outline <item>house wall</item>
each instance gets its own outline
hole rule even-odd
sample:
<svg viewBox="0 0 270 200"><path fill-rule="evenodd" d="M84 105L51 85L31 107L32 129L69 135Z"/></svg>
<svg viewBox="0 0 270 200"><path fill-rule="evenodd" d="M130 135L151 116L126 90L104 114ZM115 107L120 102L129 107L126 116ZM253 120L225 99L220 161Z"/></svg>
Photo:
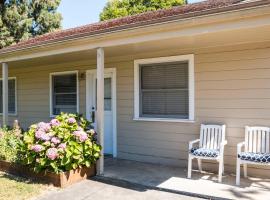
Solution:
<svg viewBox="0 0 270 200"><path fill-rule="evenodd" d="M199 137L199 127L201 123L218 123L227 125L227 135L228 144L225 149L225 170L234 172L236 160L236 144L244 140L244 125L257 125L270 126L270 44L263 43L232 46L227 48L215 47L210 49L194 49L184 50L178 49L155 52L145 52L141 54L129 55L113 58L106 58L106 67L116 67L117 71L117 123L118 157L126 159L163 164L187 166L188 142ZM133 63L134 59L139 59L163 56L180 55L194 53L195 57L195 123L163 122L153 122L133 121L133 94L134 90ZM19 119L20 123L25 127L42 120L49 120L49 73L54 72L76 70L83 72L88 69L95 69L95 60L45 66L17 66L10 69L10 76L17 77L18 115L10 118L10 123L15 119ZM85 114L85 79L80 79L80 112ZM265 167L259 170L253 167L250 172L257 175L265 175ZM216 170L218 166L208 161L203 167Z"/></svg>

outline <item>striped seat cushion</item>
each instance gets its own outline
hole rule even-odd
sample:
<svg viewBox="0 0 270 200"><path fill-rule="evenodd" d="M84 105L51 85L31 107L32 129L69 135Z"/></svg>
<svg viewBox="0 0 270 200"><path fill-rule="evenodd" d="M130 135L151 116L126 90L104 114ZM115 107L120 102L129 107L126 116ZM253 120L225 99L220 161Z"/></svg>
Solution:
<svg viewBox="0 0 270 200"><path fill-rule="evenodd" d="M243 152L239 154L238 153L238 158L240 158L241 160L252 161L250 162L265 163L270 163L270 154L268 153L255 153L247 152Z"/></svg>
<svg viewBox="0 0 270 200"><path fill-rule="evenodd" d="M219 156L219 152L218 150L210 149L198 148L194 147L196 148L192 148L190 151L191 154L195 156L208 157L217 157Z"/></svg>

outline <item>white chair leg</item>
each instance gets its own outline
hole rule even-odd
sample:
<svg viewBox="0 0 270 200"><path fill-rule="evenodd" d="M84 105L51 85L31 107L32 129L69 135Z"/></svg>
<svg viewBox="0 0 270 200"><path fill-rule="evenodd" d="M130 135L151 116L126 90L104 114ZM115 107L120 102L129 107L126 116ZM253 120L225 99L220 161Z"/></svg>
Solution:
<svg viewBox="0 0 270 200"><path fill-rule="evenodd" d="M223 166L223 161L222 158L219 162L219 168L218 181L220 184L222 182L222 178Z"/></svg>
<svg viewBox="0 0 270 200"><path fill-rule="evenodd" d="M241 173L240 169L241 165L240 160L241 159L237 158L236 171L236 185L238 185L239 187L240 183L240 174L241 176L240 171Z"/></svg>
<svg viewBox="0 0 270 200"><path fill-rule="evenodd" d="M224 163L223 161L222 169L222 173L224 176Z"/></svg>
<svg viewBox="0 0 270 200"><path fill-rule="evenodd" d="M192 168L192 160L191 156L189 156L188 161L188 176L186 176L190 179L191 178Z"/></svg>
<svg viewBox="0 0 270 200"><path fill-rule="evenodd" d="M245 164L247 163L243 164L244 172L244 177L247 178L247 164Z"/></svg>
<svg viewBox="0 0 270 200"><path fill-rule="evenodd" d="M202 163L201 159L198 159L198 167L200 172L202 172Z"/></svg>

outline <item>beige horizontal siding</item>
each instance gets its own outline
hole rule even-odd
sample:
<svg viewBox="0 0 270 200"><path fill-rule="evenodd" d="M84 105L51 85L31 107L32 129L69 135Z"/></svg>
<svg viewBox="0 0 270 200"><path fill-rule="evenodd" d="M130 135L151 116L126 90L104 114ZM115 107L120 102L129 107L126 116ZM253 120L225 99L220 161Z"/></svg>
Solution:
<svg viewBox="0 0 270 200"><path fill-rule="evenodd" d="M225 170L235 172L236 150L236 145L244 139L244 126L253 125L270 126L270 50L269 45L259 43L250 45L239 45L229 48L214 48L210 50L200 50L194 49L190 51L174 50L165 50L161 52L147 52L139 54L106 59L106 67L116 67L117 71L117 123L118 157L128 159L163 164L187 166L187 150L189 141L199 138L199 128L201 123L215 123L227 125L226 135L228 143L225 149ZM133 63L134 59L140 59L152 57L178 55L195 53L195 123L153 122L133 121L134 78ZM49 120L49 74L53 72L70 71L77 70L81 73L89 69L95 69L95 60L72 63L64 63L55 65L31 66L16 66L10 69L10 76L16 76L18 88L18 115L9 118L10 124L14 119L18 119L24 128L35 122ZM80 77L79 86L80 113L85 114L86 100L85 79ZM263 167L252 167L251 174L262 175L267 168ZM214 170L218 167L211 162L204 162L203 168Z"/></svg>
<svg viewBox="0 0 270 200"><path fill-rule="evenodd" d="M118 75L118 83L117 87L118 91L118 152L120 157L124 158L157 163L187 166L187 154L188 142L199 137L199 127L201 123L218 123L227 125L227 132L226 132L228 143L225 150L225 157L226 169L233 172L235 171L236 154L236 144L244 140L244 126L249 125L255 125L270 126L270 48L256 49L239 49L236 51L230 51L222 52L219 48L217 53L195 53L195 111L196 123L190 123L149 122L133 121L133 63L125 66L131 70L126 69L125 74ZM255 168L249 171L255 174L264 174ZM206 161L208 168L213 169L218 167Z"/></svg>

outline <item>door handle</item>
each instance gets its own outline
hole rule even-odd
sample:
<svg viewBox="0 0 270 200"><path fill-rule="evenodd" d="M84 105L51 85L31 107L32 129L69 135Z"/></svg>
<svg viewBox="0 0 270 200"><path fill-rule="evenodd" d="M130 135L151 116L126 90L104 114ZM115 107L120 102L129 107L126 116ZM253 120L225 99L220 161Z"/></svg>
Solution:
<svg viewBox="0 0 270 200"><path fill-rule="evenodd" d="M92 121L93 124L95 121L95 109L96 108L92 107L91 117Z"/></svg>

